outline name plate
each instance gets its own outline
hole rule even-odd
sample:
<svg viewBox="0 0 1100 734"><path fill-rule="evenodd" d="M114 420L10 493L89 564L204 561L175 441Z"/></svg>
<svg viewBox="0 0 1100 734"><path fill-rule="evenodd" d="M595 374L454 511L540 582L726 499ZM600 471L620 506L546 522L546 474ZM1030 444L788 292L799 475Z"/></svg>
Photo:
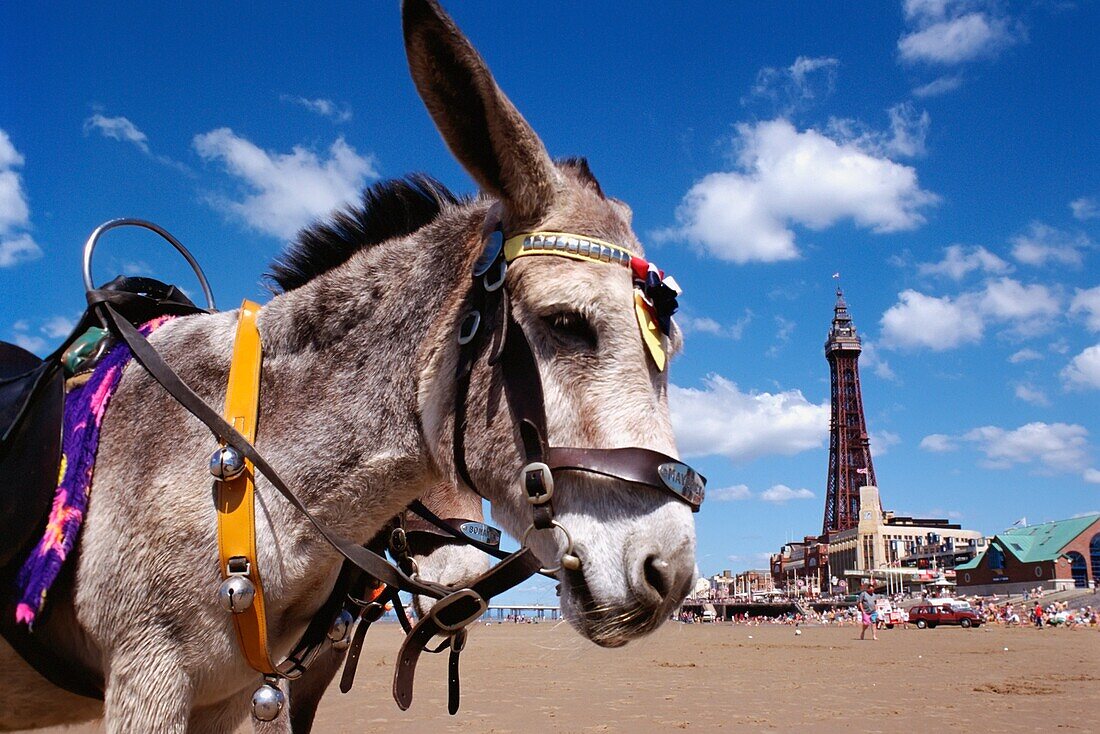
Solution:
<svg viewBox="0 0 1100 734"><path fill-rule="evenodd" d="M658 467L658 475L666 487L685 501L695 510L699 508L705 496L705 479L697 472L685 464L678 462L665 462Z"/></svg>

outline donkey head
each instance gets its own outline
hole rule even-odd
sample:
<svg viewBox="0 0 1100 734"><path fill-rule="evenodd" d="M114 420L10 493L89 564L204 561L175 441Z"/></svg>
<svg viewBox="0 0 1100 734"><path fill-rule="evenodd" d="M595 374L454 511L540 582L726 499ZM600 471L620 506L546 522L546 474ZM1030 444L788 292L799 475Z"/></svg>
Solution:
<svg viewBox="0 0 1100 734"><path fill-rule="evenodd" d="M519 257L508 267L506 285L512 316L529 341L543 388L548 442L552 445L600 448L641 447L671 455L676 453L667 404L667 375L647 350L636 309L634 278L626 264L548 256ZM404 0L403 13L405 43L413 80L446 144L487 195L499 201L491 216L499 216L505 238L540 231L553 231L602 240L630 252L644 263L641 246L630 225L631 212L624 203L606 196L584 161L553 162L540 139L496 84L479 54L434 0ZM586 637L611 647L656 628L687 593L693 576L695 539L690 507L657 489L588 473L566 472L557 477L553 498L555 517L571 535L580 567L560 571L562 612ZM469 394L465 450L470 473L494 507L494 516L518 538L531 526L531 508L516 475L522 462L516 428L502 394L500 368L481 358L474 368ZM450 466L452 414L441 414L454 392L455 343L452 329L422 373L421 405L425 431L442 467ZM550 565L568 548L563 531L551 529L528 533L529 546ZM680 335L666 323L663 348L675 352ZM473 236L466 263L472 266L484 243ZM457 301L451 316L456 327L461 315Z"/></svg>

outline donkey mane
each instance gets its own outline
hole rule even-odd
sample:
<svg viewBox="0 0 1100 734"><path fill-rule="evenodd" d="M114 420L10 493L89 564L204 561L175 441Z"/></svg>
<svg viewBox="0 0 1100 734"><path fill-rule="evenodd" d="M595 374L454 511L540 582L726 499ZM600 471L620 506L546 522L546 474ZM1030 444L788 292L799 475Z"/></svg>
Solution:
<svg viewBox="0 0 1100 734"><path fill-rule="evenodd" d="M396 179L380 181L364 189L360 203L349 205L334 212L329 219L316 222L301 230L294 241L273 261L264 277L272 291L276 293L290 291L343 264L357 252L394 238L406 236L433 221L445 208L462 204L467 199L455 195L443 184L431 176L417 173ZM604 194L584 157L570 157L556 161L561 168L571 172L583 183L593 187L600 197L604 199Z"/></svg>
<svg viewBox="0 0 1100 734"><path fill-rule="evenodd" d="M328 219L317 222L301 230L296 239L273 261L264 277L274 292L285 292L300 287L314 278L343 264L357 252L394 238L410 234L434 220L445 208L459 204L462 200L434 178L424 174L414 174L401 178L377 182L364 190L360 203L351 205L337 211Z"/></svg>

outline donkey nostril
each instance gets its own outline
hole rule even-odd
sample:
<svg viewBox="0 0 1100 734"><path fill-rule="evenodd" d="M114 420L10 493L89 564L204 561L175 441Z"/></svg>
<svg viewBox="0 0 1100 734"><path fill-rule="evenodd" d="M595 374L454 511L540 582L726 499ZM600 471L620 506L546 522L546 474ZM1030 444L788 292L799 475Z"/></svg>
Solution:
<svg viewBox="0 0 1100 734"><path fill-rule="evenodd" d="M647 584L655 590L661 599L667 598L671 589L671 566L666 560L654 555L650 555L644 561L644 577Z"/></svg>

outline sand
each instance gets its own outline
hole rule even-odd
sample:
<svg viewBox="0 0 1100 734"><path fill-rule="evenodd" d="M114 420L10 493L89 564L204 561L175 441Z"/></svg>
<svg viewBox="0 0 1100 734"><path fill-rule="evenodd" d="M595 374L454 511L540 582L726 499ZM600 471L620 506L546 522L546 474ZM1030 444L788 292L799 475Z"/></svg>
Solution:
<svg viewBox="0 0 1100 734"><path fill-rule="evenodd" d="M390 697L392 665L400 639L397 625L381 625L369 634L354 691L344 697L334 685L323 700L314 731L321 732L584 732L739 731L884 732L961 731L1002 732L1100 732L1100 631L995 627L882 630L879 641L858 641L858 628L805 627L798 637L790 626L667 625L652 636L617 650L602 650L582 640L566 625L495 625L473 628L463 660L463 705L457 717L446 715L445 655L422 658L412 709L401 713ZM82 734L96 729L80 727L64 731Z"/></svg>

